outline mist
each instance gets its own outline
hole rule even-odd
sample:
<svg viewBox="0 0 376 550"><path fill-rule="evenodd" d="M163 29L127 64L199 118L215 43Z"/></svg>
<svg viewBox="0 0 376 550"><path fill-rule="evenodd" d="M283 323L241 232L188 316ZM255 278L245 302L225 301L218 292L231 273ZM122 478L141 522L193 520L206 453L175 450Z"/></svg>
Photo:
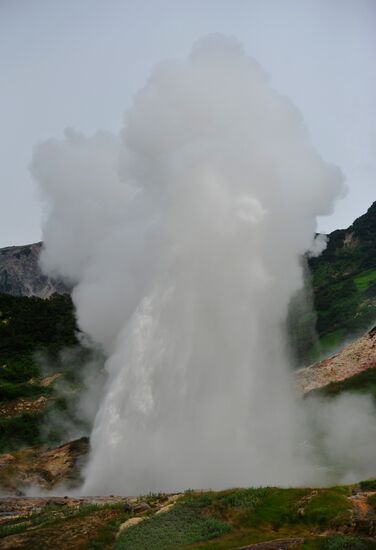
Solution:
<svg viewBox="0 0 376 550"><path fill-rule="evenodd" d="M85 494L135 493L188 488L220 488L241 485L297 485L329 482L335 477L343 479L370 473L376 449L370 441L361 458L355 457L350 435L361 425L364 437L374 432L373 406L360 399L334 402L326 416L323 408L298 402L292 386L287 340L286 321L290 299L304 286L301 256L308 250L317 255L324 244L315 241L317 217L329 214L344 189L341 171L323 160L312 145L302 116L290 100L273 90L264 71L236 39L213 34L196 42L188 59L162 62L133 100L120 136L101 131L89 138L70 128L62 140L52 139L36 147L31 167L45 205L43 268L49 274L63 278L74 285L73 296L79 326L106 355L107 380L102 389L91 437L91 453L82 490ZM336 430L342 421L341 411L359 410L345 435ZM317 444L317 433L325 433Z"/></svg>

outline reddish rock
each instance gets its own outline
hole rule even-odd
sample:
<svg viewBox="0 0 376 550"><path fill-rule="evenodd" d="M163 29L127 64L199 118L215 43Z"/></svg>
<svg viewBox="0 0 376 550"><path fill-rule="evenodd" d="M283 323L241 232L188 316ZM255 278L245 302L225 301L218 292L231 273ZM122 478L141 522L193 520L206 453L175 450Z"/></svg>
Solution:
<svg viewBox="0 0 376 550"><path fill-rule="evenodd" d="M308 367L298 370L295 375L297 388L299 393L304 395L313 390L321 388L333 382L340 382L362 372L376 367L376 326L365 335L348 345L337 354L333 356Z"/></svg>

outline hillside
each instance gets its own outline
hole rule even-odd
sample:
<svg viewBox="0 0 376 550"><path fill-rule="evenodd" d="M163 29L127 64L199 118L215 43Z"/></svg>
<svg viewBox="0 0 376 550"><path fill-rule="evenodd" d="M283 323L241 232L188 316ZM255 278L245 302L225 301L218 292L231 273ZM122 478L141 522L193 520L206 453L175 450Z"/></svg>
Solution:
<svg viewBox="0 0 376 550"><path fill-rule="evenodd" d="M343 391L358 391L372 394L376 402L376 327L363 336L344 347L340 352L313 365L297 370L295 374L298 390L300 394L305 395L315 390L319 390L326 395L334 395Z"/></svg>
<svg viewBox="0 0 376 550"><path fill-rule="evenodd" d="M271 487L263 488L235 489L219 492L187 492L175 495L153 494L138 498L104 497L73 498L69 497L27 498L7 498L0 502L0 513L3 517L0 526L0 549L70 550L74 549L155 550L226 550L285 550L293 548L297 550L365 550L375 548L376 493L374 484L362 483L358 485L319 489L305 488L283 489Z"/></svg>
<svg viewBox="0 0 376 550"><path fill-rule="evenodd" d="M0 249L0 293L5 293L17 296L36 296L42 298L47 298L55 293L64 294L69 293L69 288L60 281L56 281L46 276L42 273L38 262L42 244L41 242L22 246L13 246Z"/></svg>
<svg viewBox="0 0 376 550"><path fill-rule="evenodd" d="M66 440L68 423L73 423L77 429L77 437L87 435L88 427L79 419L75 418L75 399L78 399L82 375L80 366L91 359L92 352L80 345L77 337L78 332L73 311L73 305L69 296L55 294L48 299L22 297L0 294L0 452L8 452L26 446L38 446L48 444L60 444Z"/></svg>
<svg viewBox="0 0 376 550"><path fill-rule="evenodd" d="M317 314L316 330L320 339L321 346L325 349L334 348L349 339L361 334L376 321L376 202L374 202L367 212L359 218L347 229L334 231L328 236L327 247L319 257L308 259L312 280L314 308Z"/></svg>

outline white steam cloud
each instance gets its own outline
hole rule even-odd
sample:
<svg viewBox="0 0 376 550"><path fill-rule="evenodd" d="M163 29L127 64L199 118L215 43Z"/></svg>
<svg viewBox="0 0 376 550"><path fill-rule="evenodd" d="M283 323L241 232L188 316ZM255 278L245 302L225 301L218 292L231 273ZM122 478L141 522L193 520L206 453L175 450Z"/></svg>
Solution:
<svg viewBox="0 0 376 550"><path fill-rule="evenodd" d="M92 451L83 491L87 493L134 493L185 488L262 484L301 484L328 479L307 441L307 422L290 386L284 328L290 298L303 285L300 256L312 246L318 216L330 213L335 197L343 190L340 170L323 162L311 144L300 113L290 101L273 90L258 63L246 56L237 40L217 35L200 39L187 60L162 63L135 99L120 137L101 132L89 138L69 129L62 141L50 140L37 148L31 167L50 209L45 226L43 264L47 272L66 277L75 284L73 295L80 327L106 351L108 376L91 436Z"/></svg>
<svg viewBox="0 0 376 550"><path fill-rule="evenodd" d="M309 256L312 257L316 257L320 256L327 246L328 239L327 235L323 234L317 234L314 239L312 243L311 247L308 251Z"/></svg>

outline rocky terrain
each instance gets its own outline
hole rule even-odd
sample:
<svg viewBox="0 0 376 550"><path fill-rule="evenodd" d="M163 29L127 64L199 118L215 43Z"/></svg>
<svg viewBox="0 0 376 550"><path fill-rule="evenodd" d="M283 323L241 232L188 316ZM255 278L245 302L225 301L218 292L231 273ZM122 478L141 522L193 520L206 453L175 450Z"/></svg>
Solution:
<svg viewBox="0 0 376 550"><path fill-rule="evenodd" d="M81 481L80 474L84 460L89 450L89 443L88 438L84 437L53 448L27 448L18 450L12 453L5 453L0 455L0 488L3 492L20 493L31 488L42 490L51 490L63 486L67 489L71 489Z"/></svg>
<svg viewBox="0 0 376 550"><path fill-rule="evenodd" d="M348 381L354 377L371 369L376 371L376 326L362 337L347 345L338 353L330 357L308 367L297 370L295 376L299 393L303 394L329 386L330 384Z"/></svg>
<svg viewBox="0 0 376 550"><path fill-rule="evenodd" d="M42 246L41 242L22 246L13 246L0 249L0 293L6 293L18 296L36 296L42 298L47 298L55 293L64 294L70 292L69 288L60 281L56 281L44 275L39 266L39 257Z"/></svg>

